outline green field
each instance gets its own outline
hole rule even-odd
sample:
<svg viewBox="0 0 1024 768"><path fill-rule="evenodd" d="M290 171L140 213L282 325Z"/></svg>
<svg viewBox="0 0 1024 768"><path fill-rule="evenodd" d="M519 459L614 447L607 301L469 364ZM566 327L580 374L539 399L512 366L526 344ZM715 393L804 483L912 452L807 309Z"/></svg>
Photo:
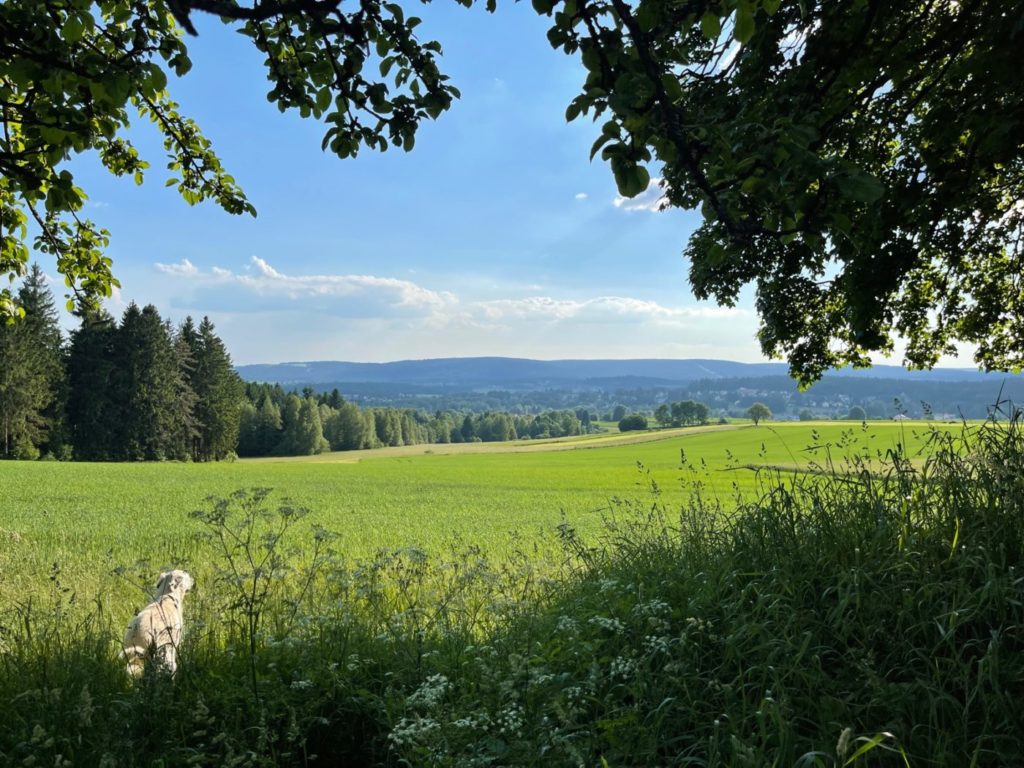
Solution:
<svg viewBox="0 0 1024 768"><path fill-rule="evenodd" d="M308 766L325 754L329 764L374 766L783 765L1015 765L1020 763L1024 653L1020 479L1024 465L1024 435L1017 421L972 429L969 441L945 440L957 425L817 423L708 428L501 445L430 446L217 465L0 463L0 720L0 765ZM174 685L153 668L137 683L126 678L119 640L128 617L147 598L157 571L173 563L195 574ZM260 536L268 527L212 523L229 543L222 550L198 537L203 525L188 514L208 496L262 484L310 508L312 520L340 533L335 553L318 554L304 519L286 544ZM717 508L692 504L694 487L743 506L716 520ZM563 517L582 534L553 535ZM898 470L889 454L900 445Z"/></svg>
<svg viewBox="0 0 1024 768"><path fill-rule="evenodd" d="M86 593L115 593L126 586L108 583L111 568L147 559L154 569L182 563L202 574L204 554L194 538L195 525L187 513L205 505L207 496L224 496L239 488L270 487L276 500L286 498L313 511L312 520L341 535L339 548L353 558L368 556L383 548L415 546L434 551L456 536L496 554L551 530L564 518L582 532L596 531L613 498L647 498L652 478L656 482L669 509L683 504L695 479L724 499L753 492L757 466L802 466L826 460L825 446L835 460L855 454L875 458L902 442L912 454L920 452L928 427L923 423L861 425L825 422L821 423L699 428L528 443L413 446L372 451L327 454L307 459L257 460L215 464L114 464L7 462L0 464L0 594L27 594L46 579L57 562L66 580L82 585Z"/></svg>

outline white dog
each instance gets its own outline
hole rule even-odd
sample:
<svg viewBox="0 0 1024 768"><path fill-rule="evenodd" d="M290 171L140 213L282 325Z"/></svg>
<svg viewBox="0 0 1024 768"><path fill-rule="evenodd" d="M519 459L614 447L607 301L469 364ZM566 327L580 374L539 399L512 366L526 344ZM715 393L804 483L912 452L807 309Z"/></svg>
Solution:
<svg viewBox="0 0 1024 768"><path fill-rule="evenodd" d="M174 570L160 574L156 587L156 599L140 611L128 625L123 641L123 657L126 661L129 674L134 677L140 677L144 671L148 656L172 675L177 669L177 651L182 635L182 604L184 596L194 585L194 579L184 570Z"/></svg>

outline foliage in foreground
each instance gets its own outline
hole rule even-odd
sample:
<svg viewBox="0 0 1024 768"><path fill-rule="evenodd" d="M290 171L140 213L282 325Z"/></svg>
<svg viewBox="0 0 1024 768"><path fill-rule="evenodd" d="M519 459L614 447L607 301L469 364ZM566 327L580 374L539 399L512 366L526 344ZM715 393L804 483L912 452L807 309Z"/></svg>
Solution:
<svg viewBox="0 0 1024 768"><path fill-rule="evenodd" d="M448 558L431 559L417 550L389 551L365 563L347 563L330 552L331 536L315 530L313 551L290 551L304 511L285 506L274 511L261 491L239 494L195 515L222 549L218 577L200 586L187 608L190 630L176 682L152 677L133 689L118 665L112 640L121 632L101 606L81 608L55 572L51 603L14 606L4 613L0 660L0 761L14 765L752 765L1009 765L1024 754L1024 470L1024 432L1016 421L954 437L936 432L936 451L918 468L896 453L886 467L832 463L824 447L816 473L763 478L763 497L727 512L695 490L691 505L672 518L658 500L617 504L600 543L583 542L567 525L559 529L566 557L551 573L527 553L497 565L470 546L455 546Z"/></svg>

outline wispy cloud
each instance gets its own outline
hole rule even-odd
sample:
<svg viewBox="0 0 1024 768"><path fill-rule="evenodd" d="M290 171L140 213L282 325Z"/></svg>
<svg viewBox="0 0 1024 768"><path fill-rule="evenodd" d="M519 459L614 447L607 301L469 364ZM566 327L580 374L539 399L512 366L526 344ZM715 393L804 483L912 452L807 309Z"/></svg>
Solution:
<svg viewBox="0 0 1024 768"><path fill-rule="evenodd" d="M548 297L532 297L479 302L472 305L472 315L494 322L531 320L548 322L571 321L588 323L599 322L651 322L659 324L685 325L695 320L747 316L751 313L746 309L713 306L701 307L667 307L654 301L618 296L603 296L584 300L561 300Z"/></svg>
<svg viewBox="0 0 1024 768"><path fill-rule="evenodd" d="M198 274L198 269L186 258L180 262L173 264L155 263L155 268L162 273L174 276L190 276Z"/></svg>
<svg viewBox="0 0 1024 768"><path fill-rule="evenodd" d="M156 270L171 276L187 279L194 290L190 303L197 306L205 301L228 306L234 311L242 311L247 304L255 310L296 309L357 317L404 314L420 315L436 319L445 317L458 300L451 293L434 291L407 280L369 275L293 275L280 271L260 257L252 256L246 270L238 272L215 266L208 271L201 271L186 259L176 264L155 264Z"/></svg>
<svg viewBox="0 0 1024 768"><path fill-rule="evenodd" d="M638 211L659 212L668 207L668 201L663 192L663 178L652 178L646 190L635 197L629 198L618 196L613 200L613 206L629 212Z"/></svg>
<svg viewBox="0 0 1024 768"><path fill-rule="evenodd" d="M531 357L721 356L756 360L756 318L750 309L670 305L652 299L617 295L554 297L543 287L521 285L485 299L470 291L441 291L419 282L387 276L347 274L298 275L255 255L245 268L198 267L188 261L157 265L172 307L195 314L211 314L239 362L293 359L391 359L498 354Z"/></svg>
<svg viewBox="0 0 1024 768"><path fill-rule="evenodd" d="M588 197L587 193L583 192L580 192L575 194L575 196L574 196L576 200L584 200Z"/></svg>
<svg viewBox="0 0 1024 768"><path fill-rule="evenodd" d="M600 296L582 299L570 299L539 295L483 300L464 299L449 291L438 291L408 280L372 275L292 275L279 270L260 257L253 256L248 267L240 273L214 266L208 271L200 270L187 259L175 264L155 264L157 271L187 283L194 289L188 305L204 311L210 306L235 312L299 311L354 318L401 319L424 321L431 327L474 327L482 329L514 324L591 323L645 323L684 326L696 321L750 315L749 310L711 306L670 307L651 300L624 296Z"/></svg>

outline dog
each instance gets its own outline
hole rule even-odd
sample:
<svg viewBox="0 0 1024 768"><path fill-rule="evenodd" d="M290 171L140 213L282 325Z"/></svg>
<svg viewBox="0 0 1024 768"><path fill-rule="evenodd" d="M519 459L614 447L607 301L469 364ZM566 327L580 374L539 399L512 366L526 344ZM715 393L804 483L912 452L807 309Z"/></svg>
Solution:
<svg viewBox="0 0 1024 768"><path fill-rule="evenodd" d="M143 608L131 621L126 630L122 644L122 656L126 663L130 677L138 678L144 673L148 660L152 660L157 666L172 675L177 671L177 651L182 635L182 605L185 594L193 588L194 581L190 574L182 569L161 573L157 583L155 600Z"/></svg>

